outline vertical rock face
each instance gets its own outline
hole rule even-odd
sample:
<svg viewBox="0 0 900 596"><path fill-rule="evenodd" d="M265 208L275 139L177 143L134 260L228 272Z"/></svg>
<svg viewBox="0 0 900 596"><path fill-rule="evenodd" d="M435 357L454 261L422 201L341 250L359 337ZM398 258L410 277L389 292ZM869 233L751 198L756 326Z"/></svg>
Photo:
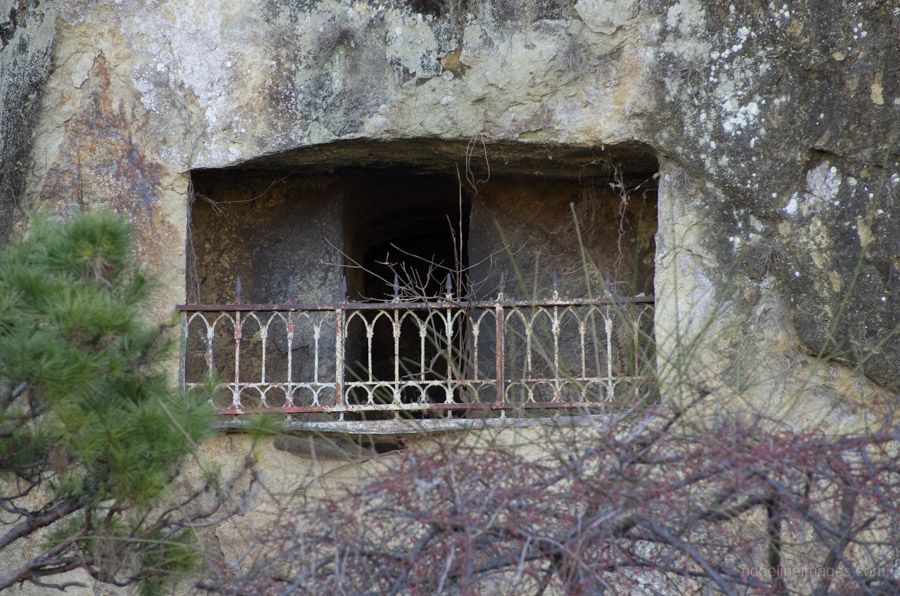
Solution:
<svg viewBox="0 0 900 596"><path fill-rule="evenodd" d="M900 386L900 309L888 299L900 289L895 198L900 170L898 144L898 51L900 47L900 12L884 3L792 2L778 6L749 2L728 8L718 3L678 2L665 9L671 45L663 44L662 72L667 72L657 114L647 120L654 145L680 166L696 190L689 208L704 231L701 250L690 248L716 267L706 269L718 294L739 288L747 296L765 288L771 275L774 289L786 300L795 333L806 350L852 364L875 381L896 392ZM739 293L733 293L728 306L740 304Z"/></svg>
<svg viewBox="0 0 900 596"><path fill-rule="evenodd" d="M5 242L20 212L20 202L24 199L26 174L29 170L35 122L44 85L50 72L56 31L57 10L52 3L41 3L24 0L4 0L0 5L0 112L0 243Z"/></svg>
<svg viewBox="0 0 900 596"><path fill-rule="evenodd" d="M394 166L432 169L452 176L472 158L465 145L474 138L496 165L504 159L500 146L531 150L528 172L554 178L553 148L576 148L599 155L608 148L628 172L630 143L659 155L659 227L656 240L657 339L670 347L701 337L692 361L697 376L779 410L800 389L789 379L814 379L804 390L823 412L840 395L900 390L900 316L895 297L900 289L898 124L900 113L900 11L882 1L796 0L790 2L678 0L316 0L160 0L80 0L7 3L1 16L3 87L1 100L3 210L16 202L60 214L100 204L130 215L135 224L141 257L159 274L164 287L154 316L163 317L185 298L187 221L192 200L190 171L203 169L207 187L215 187L216 170L285 169L298 172L313 163L321 174L348 139L423 140L421 162L412 152ZM834 361L813 374L807 354L823 354ZM354 166L372 165L364 152L354 154Z"/></svg>

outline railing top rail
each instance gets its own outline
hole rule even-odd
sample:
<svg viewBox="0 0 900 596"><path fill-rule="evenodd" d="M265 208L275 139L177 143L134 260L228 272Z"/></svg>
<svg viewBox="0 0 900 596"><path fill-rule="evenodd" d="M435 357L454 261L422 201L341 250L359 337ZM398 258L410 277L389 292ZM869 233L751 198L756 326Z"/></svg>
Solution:
<svg viewBox="0 0 900 596"><path fill-rule="evenodd" d="M278 312L301 311L368 310L405 310L460 309L535 307L560 306L608 305L633 303L642 304L651 304L655 302L655 296L645 296L600 298L525 300L448 301L435 301L427 302L409 301L387 302L341 302L330 304L305 304L293 303L271 304L249 304L241 303L208 305L204 304L187 304L177 305L176 310L184 312L224 311L274 311Z"/></svg>

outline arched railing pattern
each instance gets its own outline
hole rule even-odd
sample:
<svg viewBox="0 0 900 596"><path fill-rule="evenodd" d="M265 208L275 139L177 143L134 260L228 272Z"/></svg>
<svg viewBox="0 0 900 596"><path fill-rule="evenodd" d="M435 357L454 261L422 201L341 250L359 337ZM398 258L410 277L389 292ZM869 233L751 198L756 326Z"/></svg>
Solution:
<svg viewBox="0 0 900 596"><path fill-rule="evenodd" d="M325 306L228 304L224 305L182 305L182 378L186 388L201 385L213 378L218 390L211 400L221 414L230 415L262 411L327 414L342 421L348 413L389 415L481 409L494 410L524 409L597 408L613 400L639 394L653 381L641 365L652 353L653 296L633 298L523 301L346 303Z"/></svg>

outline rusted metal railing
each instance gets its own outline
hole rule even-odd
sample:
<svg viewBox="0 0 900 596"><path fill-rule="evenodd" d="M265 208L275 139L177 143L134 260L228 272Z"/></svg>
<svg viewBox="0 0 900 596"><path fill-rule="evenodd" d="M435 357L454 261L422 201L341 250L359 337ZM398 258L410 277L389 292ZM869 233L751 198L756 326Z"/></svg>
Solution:
<svg viewBox="0 0 900 596"><path fill-rule="evenodd" d="M221 381L213 401L223 415L265 410L289 413L331 414L336 420L365 419L413 413L479 409L502 410L521 408L595 408L630 390L637 392L649 381L641 375L642 361L648 354L652 325L653 297L565 300L554 293L553 299L532 301L497 300L473 302L452 301L369 303L346 302L325 306L288 303L279 305L241 304L208 305L182 304L182 377L187 387L200 385L212 374Z"/></svg>

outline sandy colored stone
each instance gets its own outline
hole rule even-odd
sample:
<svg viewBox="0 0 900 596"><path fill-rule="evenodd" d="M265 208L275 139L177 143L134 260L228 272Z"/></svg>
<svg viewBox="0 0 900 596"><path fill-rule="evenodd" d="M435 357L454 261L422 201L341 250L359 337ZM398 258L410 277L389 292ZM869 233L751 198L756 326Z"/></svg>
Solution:
<svg viewBox="0 0 900 596"><path fill-rule="evenodd" d="M656 156L658 221L654 258L655 328L660 382L676 392L711 389L721 403L814 427L824 421L839 429L855 429L877 414L865 409L876 395L895 395L900 389L900 225L897 215L900 198L900 51L897 14L889 3L802 0L778 6L693 0L494 0L478 2L215 0L73 0L33 3L0 1L4 85L0 94L0 240L15 229L25 211L65 217L78 210L108 208L125 215L134 223L138 257L157 276L161 286L148 317L167 322L187 292L192 179L216 179L218 169L229 168L228 180L246 170L325 174L331 168L361 165L404 168L427 173L465 163L470 140L485 148L489 163L509 163L507 175L577 176L587 157L618 159L625 170L647 172L646 156ZM259 457L287 492L312 477L354 478L355 469L280 452L267 444ZM206 446L215 462L226 466L246 447L232 434ZM538 222L519 235L563 237L562 223L530 214ZM224 255L217 273L222 285L245 265ZM280 278L264 289L273 296L283 291ZM306 260L291 261L301 275ZM403 144L373 149L375 142Z"/></svg>

